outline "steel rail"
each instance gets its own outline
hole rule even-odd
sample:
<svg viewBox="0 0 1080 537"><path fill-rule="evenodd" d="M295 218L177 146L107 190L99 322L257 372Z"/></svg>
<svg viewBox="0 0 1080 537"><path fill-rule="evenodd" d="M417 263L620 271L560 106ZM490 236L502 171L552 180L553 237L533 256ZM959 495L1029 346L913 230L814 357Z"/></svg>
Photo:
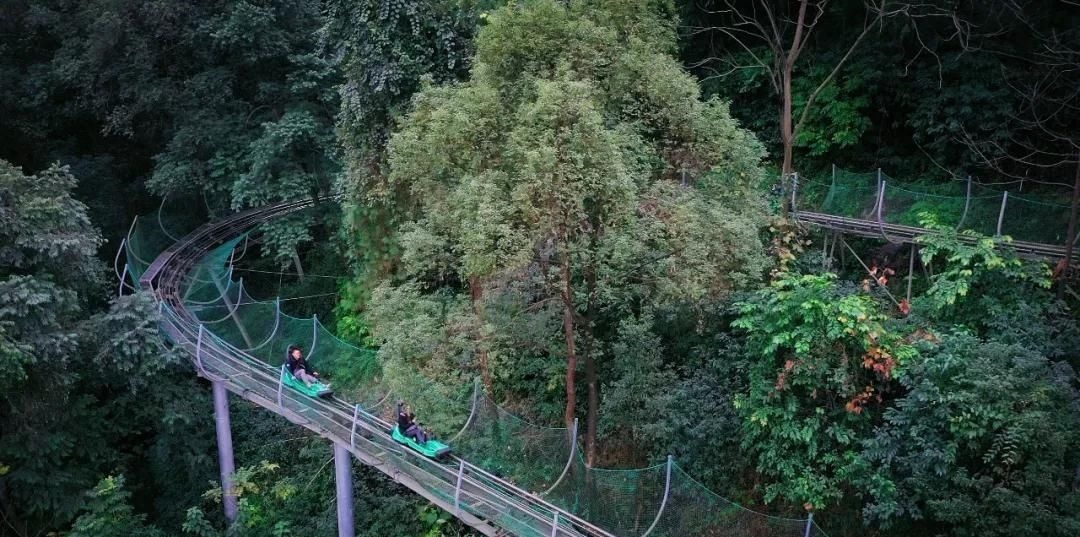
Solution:
<svg viewBox="0 0 1080 537"><path fill-rule="evenodd" d="M798 211L792 214L797 221L825 228L870 238L881 238L884 231L898 242L913 243L918 236L934 233L934 231L925 228L860 219L807 211ZM1001 246L1013 250L1020 257L1036 260L1064 259L1066 249L1062 246L1014 240ZM979 239L959 233L959 240L969 243L974 243ZM1073 254L1074 261L1080 261L1080 250Z"/></svg>
<svg viewBox="0 0 1080 537"><path fill-rule="evenodd" d="M200 322L186 307L182 290L190 280L190 273L211 249L259 224L315 205L315 199L281 203L238 213L200 227L171 245L150 263L140 280L140 286L153 292L161 305L163 333L175 344L194 354L201 367L225 378L229 390L327 438L345 446L363 462L380 470L486 535L534 535L615 537L611 533L588 522L513 484L455 456L452 465L440 464L403 448L389 437L390 423L336 397L328 401L306 398L289 390L275 397L281 379L274 368L215 336L198 338Z"/></svg>

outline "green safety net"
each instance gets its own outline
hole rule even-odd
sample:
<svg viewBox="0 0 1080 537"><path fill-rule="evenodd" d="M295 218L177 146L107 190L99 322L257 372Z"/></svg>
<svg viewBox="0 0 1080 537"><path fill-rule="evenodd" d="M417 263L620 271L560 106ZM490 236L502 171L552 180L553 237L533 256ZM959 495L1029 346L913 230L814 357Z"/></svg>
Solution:
<svg viewBox="0 0 1080 537"><path fill-rule="evenodd" d="M817 212L856 219L923 228L926 221L960 230L971 230L988 236L1009 235L1015 240L1054 245L1065 243L1070 206L1060 197L1014 191L967 180L927 180L901 182L880 171L870 172L854 172L835 168L830 177L798 177L796 210Z"/></svg>
<svg viewBox="0 0 1080 537"><path fill-rule="evenodd" d="M336 394L367 412L393 421L396 401L403 400L447 430L435 431L463 458L491 474L477 478L490 490L504 487L503 479L620 537L713 535L735 537L824 535L812 520L779 518L751 511L712 493L672 461L642 469L599 469L586 465L576 430L535 424L503 408L485 394L478 383L464 387L449 387L426 379L423 374L406 375L393 386L384 378L376 349L355 346L335 336L316 316L300 317L283 312L284 304L293 312L303 304L291 305L289 296L261 299L249 295L242 278L235 277L234 264L246 254L250 239L255 232L231 238L209 252L188 271L182 290L186 309L199 320L204 337L212 337L245 353L255 361L280 369L289 344L301 345L316 368L333 373ZM154 215L137 219L125 241L130 285L135 286L151 262L189 229L168 227L170 220L160 211ZM446 475L431 471L424 465L436 464L405 451L399 456L409 458L402 469L431 493L449 501ZM491 505L478 504L466 507L470 512L495 520L518 535L539 535L534 518L513 510L493 510Z"/></svg>
<svg viewBox="0 0 1080 537"><path fill-rule="evenodd" d="M452 441L455 450L468 454L469 461L499 476L509 479L517 485L531 491L545 491L554 485L567 467L573 439L568 429L539 426L517 416L491 401L478 387L473 409L464 428Z"/></svg>

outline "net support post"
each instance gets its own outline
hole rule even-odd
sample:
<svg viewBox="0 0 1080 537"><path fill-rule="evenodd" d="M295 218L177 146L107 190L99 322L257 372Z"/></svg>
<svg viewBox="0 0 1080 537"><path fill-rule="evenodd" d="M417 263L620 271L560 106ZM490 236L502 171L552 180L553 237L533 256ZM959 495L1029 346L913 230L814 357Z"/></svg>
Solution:
<svg viewBox="0 0 1080 537"><path fill-rule="evenodd" d="M118 248L116 256L114 258L114 273L119 273L118 265L120 257L125 251L126 238L122 239ZM120 276L121 284L121 290L122 288L122 283L124 279L124 276ZM125 263L125 275L127 270L127 266Z"/></svg>
<svg viewBox="0 0 1080 537"><path fill-rule="evenodd" d="M797 172L793 172L792 177L791 205L791 211L794 215L797 211L796 197L798 190L799 181L799 177Z"/></svg>
<svg viewBox="0 0 1080 537"><path fill-rule="evenodd" d="M568 432L570 447L570 451L567 462L562 472L559 477L542 495L546 495L552 492L567 475L573 463L576 452L577 442L578 422L579 424L578 418L576 416L572 427Z"/></svg>
<svg viewBox="0 0 1080 537"><path fill-rule="evenodd" d="M550 537L557 537L558 528L560 520L560 514L556 511L553 516L552 527Z"/></svg>
<svg viewBox="0 0 1080 537"><path fill-rule="evenodd" d="M468 428L472 422L477 410L477 408L479 401L479 396L482 390L480 378L478 377L474 377L473 382L473 393L471 399L471 408L470 413L465 423L462 427L449 441L452 443L457 440Z"/></svg>
<svg viewBox="0 0 1080 537"><path fill-rule="evenodd" d="M202 360L201 348L205 329L204 325L200 324L197 338L196 353L195 352L197 366L199 374L206 377L205 370Z"/></svg>
<svg viewBox="0 0 1080 537"><path fill-rule="evenodd" d="M880 234L885 241L889 243L896 243L900 241L895 241L889 237L884 226L883 215L883 208L885 195L885 191L887 187L886 181L880 179L878 187L878 196L876 204L876 218Z"/></svg>
<svg viewBox="0 0 1080 537"><path fill-rule="evenodd" d="M334 442L334 453L336 476L335 482L336 486L338 537L355 537L353 505L352 461L350 452L344 445Z"/></svg>
<svg viewBox="0 0 1080 537"><path fill-rule="evenodd" d="M221 483L223 492L222 496L225 518L231 524L236 520L238 509L237 497L233 486L232 479L235 469L228 401L228 393L223 380L213 380L212 385L214 404L215 423Z"/></svg>
<svg viewBox="0 0 1080 537"><path fill-rule="evenodd" d="M813 522L813 513L811 512L808 517L804 534L804 537L810 537L814 523Z"/></svg>
<svg viewBox="0 0 1080 537"><path fill-rule="evenodd" d="M318 335L318 329L319 323L318 319L317 314L313 314L312 319L312 341L309 353L309 357L314 353L316 348Z"/></svg>
<svg viewBox="0 0 1080 537"><path fill-rule="evenodd" d="M122 272L120 276L118 290L118 297L122 297L126 278L128 273L129 265L125 264Z"/></svg>
<svg viewBox="0 0 1080 537"><path fill-rule="evenodd" d="M460 515L460 495L464 471L464 461L459 459L459 466L456 481L454 496L454 510L455 516Z"/></svg>
<svg viewBox="0 0 1080 537"><path fill-rule="evenodd" d="M822 241L822 270L828 270L829 266L828 251L828 241L829 237L828 233L824 233Z"/></svg>
<svg viewBox="0 0 1080 537"><path fill-rule="evenodd" d="M883 221L883 218L882 214L883 210L883 205L885 186L885 182L880 180L878 182L878 190L876 204L876 215L877 221L880 225Z"/></svg>
<svg viewBox="0 0 1080 537"><path fill-rule="evenodd" d="M963 212L957 224L956 229L957 231L961 230L964 223L970 207L972 184L971 175L967 176L965 196L965 203Z"/></svg>
<svg viewBox="0 0 1080 537"><path fill-rule="evenodd" d="M236 325L241 336L249 349L253 347L253 342L245 327L239 318L236 312L239 305L239 299L235 305L232 300L228 295L227 289L217 277L210 273L210 277L213 283L219 292ZM243 283L241 279L239 285L240 291L238 291L238 296L242 296L242 291Z"/></svg>
<svg viewBox="0 0 1080 537"><path fill-rule="evenodd" d="M995 235L1000 237L1002 234L1002 230L1003 220L1007 204L1008 198L1008 191L1003 192L1001 205L999 211Z"/></svg>
<svg viewBox="0 0 1080 537"><path fill-rule="evenodd" d="M663 514L670 495L671 478L673 465L673 456L669 454L667 458L664 494L655 519L648 529L642 534L642 537L648 537L658 524Z"/></svg>

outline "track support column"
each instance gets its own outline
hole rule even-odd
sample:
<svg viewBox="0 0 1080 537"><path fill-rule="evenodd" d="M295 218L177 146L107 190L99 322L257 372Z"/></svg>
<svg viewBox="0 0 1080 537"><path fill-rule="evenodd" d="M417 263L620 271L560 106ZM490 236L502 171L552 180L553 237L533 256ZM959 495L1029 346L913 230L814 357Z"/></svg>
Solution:
<svg viewBox="0 0 1080 537"><path fill-rule="evenodd" d="M228 401L228 393L223 380L213 380L212 384L220 473L223 492L223 502L226 520L231 524L237 518L238 508L237 498L233 488L232 479L235 469Z"/></svg>
<svg viewBox="0 0 1080 537"><path fill-rule="evenodd" d="M355 537L354 524L353 501L352 464L351 454L346 447L334 442L334 452L336 475L336 493L338 528L338 537Z"/></svg>

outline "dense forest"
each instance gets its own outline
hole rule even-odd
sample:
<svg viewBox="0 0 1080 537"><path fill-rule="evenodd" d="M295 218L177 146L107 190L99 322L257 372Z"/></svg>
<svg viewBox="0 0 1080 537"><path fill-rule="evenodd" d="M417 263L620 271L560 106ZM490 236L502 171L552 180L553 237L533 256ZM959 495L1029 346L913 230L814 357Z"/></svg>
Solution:
<svg viewBox="0 0 1080 537"><path fill-rule="evenodd" d="M1080 270L1075 267L1080 167L1080 3L1008 0L204 0L6 0L0 4L0 477L0 536L336 536L334 478L328 441L238 398L231 405L241 517L230 526L223 517L210 390L187 356L162 340L155 298L117 281L113 262L136 216L167 213L187 227L236 211L304 197L341 197L266 225L238 267L253 295L289 297L289 312L311 316L375 357L386 381L404 395L432 391L465 400L472 389L533 423L579 428L584 458L594 468L645 468L673 457L688 474L719 496L759 512L814 520L829 536L1080 536ZM837 204L845 176L884 193L884 178L918 198L902 221L924 231L913 248L879 237L840 236L796 219L798 203ZM359 462L353 480L359 536L473 536L467 525ZM998 228L963 229L948 222L956 198L967 218L973 185L986 195ZM1021 230L1065 252L1063 258L1019 256ZM342 391L366 364L333 363L325 371ZM846 215L869 218L881 203Z"/></svg>

